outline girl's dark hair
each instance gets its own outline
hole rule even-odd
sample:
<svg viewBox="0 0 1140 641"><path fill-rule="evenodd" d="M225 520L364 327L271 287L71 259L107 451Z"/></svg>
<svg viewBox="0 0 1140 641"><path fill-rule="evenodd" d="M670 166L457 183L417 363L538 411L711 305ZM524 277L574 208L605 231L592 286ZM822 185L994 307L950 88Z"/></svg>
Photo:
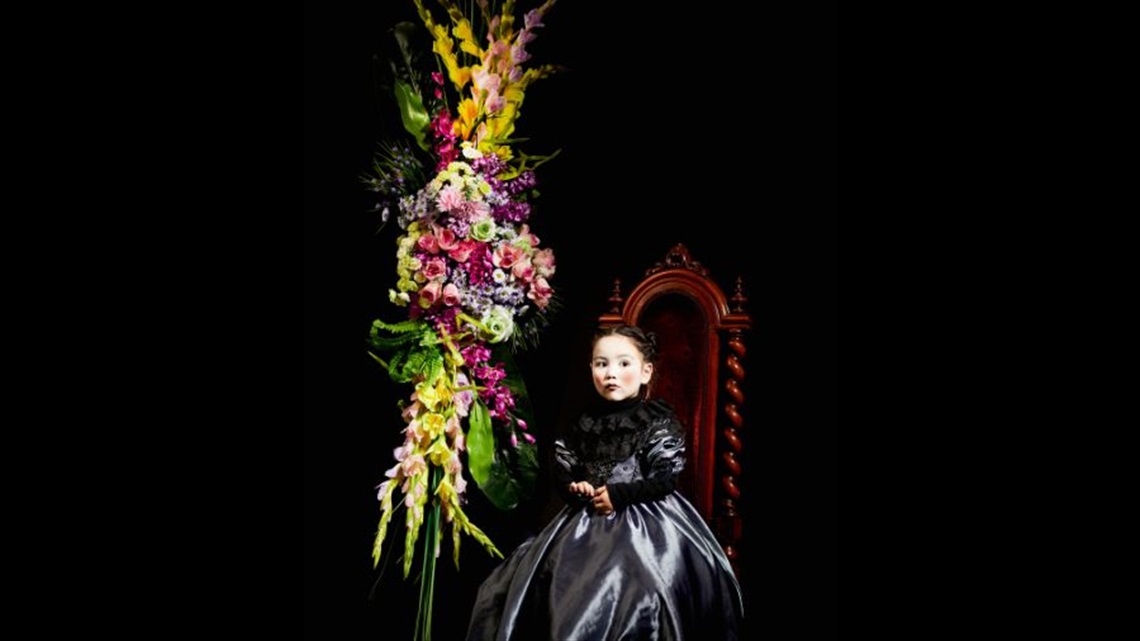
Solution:
<svg viewBox="0 0 1140 641"><path fill-rule="evenodd" d="M653 331L647 332L635 326L627 325L601 326L595 333L593 341L595 345L602 337L617 335L627 337L634 343L646 363L654 363L657 357L657 349L656 336Z"/></svg>

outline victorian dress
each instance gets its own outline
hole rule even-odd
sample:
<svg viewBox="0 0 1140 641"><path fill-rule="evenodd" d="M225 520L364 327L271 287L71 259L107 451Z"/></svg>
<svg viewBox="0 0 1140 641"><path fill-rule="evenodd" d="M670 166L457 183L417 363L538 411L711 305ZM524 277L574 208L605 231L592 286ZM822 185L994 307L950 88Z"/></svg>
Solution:
<svg viewBox="0 0 1140 641"><path fill-rule="evenodd" d="M468 629L467 641L668 641L694 639L717 641L739 639L743 620L742 594L727 557L697 510L674 488L684 464L684 432L673 410L664 401L631 399L617 402L604 401L583 415L566 437L554 442L554 482L567 503L541 532L518 546L488 577L479 588ZM615 511L604 516L595 511L589 498L570 494L568 487L572 481L588 481L595 487L606 486Z"/></svg>

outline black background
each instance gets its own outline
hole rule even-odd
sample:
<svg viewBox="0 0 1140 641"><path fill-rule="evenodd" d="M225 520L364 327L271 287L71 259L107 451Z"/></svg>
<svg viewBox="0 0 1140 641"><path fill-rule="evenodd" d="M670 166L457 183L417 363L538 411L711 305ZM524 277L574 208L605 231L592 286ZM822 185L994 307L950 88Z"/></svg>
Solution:
<svg viewBox="0 0 1140 641"><path fill-rule="evenodd" d="M531 139L517 147L534 154L563 152L538 171L541 191L530 225L559 261L552 283L565 304L537 348L519 358L535 406L539 444L548 444L591 392L586 365L591 324L604 309L614 276L630 284L679 241L726 287L742 275L754 322L746 356L743 502L746 608L751 630L813 639L837 637L837 11L833 5L728 8L714 3L687 3L667 11L661 3L563 0L553 7L531 48L535 63L564 64L566 71L538 82L528 91L517 133ZM418 586L401 577L395 555L379 583L369 555L379 513L373 488L390 465L402 425L395 402L408 391L391 383L363 349L371 319L399 320L385 293L394 282L394 228L377 235L367 193L358 181L380 139L401 136L393 98L382 90L375 56L386 56L396 20L417 21L410 2L310 2L305 5L304 277L305 281L304 464L305 634L309 639L410 639ZM461 638L477 585L496 562L466 537L457 574L446 543L437 576L435 631L437 640ZM468 514L506 552L543 525L554 505L543 482L535 499L509 514L498 513L471 490ZM403 528L396 523L387 541L402 547Z"/></svg>

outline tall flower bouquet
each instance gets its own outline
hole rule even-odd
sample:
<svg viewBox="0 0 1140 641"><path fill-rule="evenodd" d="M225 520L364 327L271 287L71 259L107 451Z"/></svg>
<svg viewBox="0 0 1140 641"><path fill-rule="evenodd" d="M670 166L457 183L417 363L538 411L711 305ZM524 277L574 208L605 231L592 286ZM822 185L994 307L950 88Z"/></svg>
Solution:
<svg viewBox="0 0 1140 641"><path fill-rule="evenodd" d="M511 509L530 492L537 470L535 439L529 432L530 415L524 387L510 353L533 344L557 303L550 281L555 272L555 256L530 229L531 201L537 194L534 169L553 156L529 156L512 149L514 128L529 84L555 71L550 65L526 69L527 48L555 0L524 13L521 30L514 17L515 1L507 0L499 11L480 0L463 11L451 0L438 0L447 18L441 21L418 0L412 0L432 39L436 70L422 74L412 44L415 25L403 23L394 29L401 57L393 66L395 95L403 125L415 143L384 143L363 181L377 196L377 208L386 224L393 213L401 232L397 240L395 285L388 298L408 315L398 322L373 321L369 352L396 382L410 384L414 389L402 406L404 444L395 449L395 462L378 488L381 515L372 554L375 566L381 561L389 521L400 507L406 509L403 572L408 577L422 531L424 540L416 639L430 640L435 563L444 533L449 530L457 567L462 532L472 536L493 555L503 555L465 513L466 469L480 490L499 508Z"/></svg>

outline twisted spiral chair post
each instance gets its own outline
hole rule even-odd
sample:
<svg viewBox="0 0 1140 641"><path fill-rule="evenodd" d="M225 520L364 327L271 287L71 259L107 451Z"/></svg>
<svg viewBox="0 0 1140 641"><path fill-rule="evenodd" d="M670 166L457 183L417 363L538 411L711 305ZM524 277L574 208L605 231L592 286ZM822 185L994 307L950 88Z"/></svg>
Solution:
<svg viewBox="0 0 1140 641"><path fill-rule="evenodd" d="M722 450L723 473L721 480L725 495L722 499L717 526L718 536L724 545L725 552L739 576L738 561L739 556L738 543L742 537L742 527L738 504L741 494L739 483L742 469L738 458L743 448L739 435L744 422L739 410L745 401L742 387L745 371L741 362L746 352L741 329L728 330L729 337L727 343L730 351L725 358L726 374L724 386L726 396L723 406L723 412L728 422L721 431L725 446Z"/></svg>

